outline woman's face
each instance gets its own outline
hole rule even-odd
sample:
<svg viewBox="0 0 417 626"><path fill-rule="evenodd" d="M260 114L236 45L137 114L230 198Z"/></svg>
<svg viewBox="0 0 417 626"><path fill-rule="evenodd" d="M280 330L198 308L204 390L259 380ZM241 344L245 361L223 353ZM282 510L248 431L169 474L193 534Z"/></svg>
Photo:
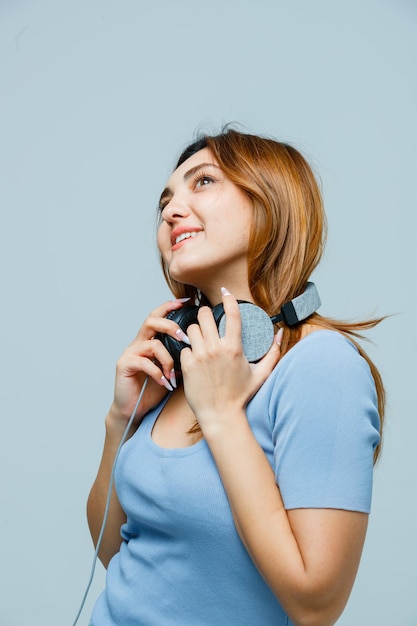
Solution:
<svg viewBox="0 0 417 626"><path fill-rule="evenodd" d="M173 279L200 288L214 305L219 299L220 287L225 286L238 297L249 299L247 260L249 235L253 211L252 203L245 193L225 176L209 150L205 148L193 155L174 171L169 179L160 199L161 221L158 232L158 246Z"/></svg>

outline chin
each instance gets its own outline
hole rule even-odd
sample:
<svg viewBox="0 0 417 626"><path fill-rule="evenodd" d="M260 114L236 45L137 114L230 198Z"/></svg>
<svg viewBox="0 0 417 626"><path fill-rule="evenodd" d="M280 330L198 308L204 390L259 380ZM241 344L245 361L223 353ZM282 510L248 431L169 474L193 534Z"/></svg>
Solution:
<svg viewBox="0 0 417 626"><path fill-rule="evenodd" d="M172 278L178 282L195 286L197 286L197 283L204 282L205 278L210 275L211 271L210 267L188 263L181 263L171 262L169 269L169 273Z"/></svg>

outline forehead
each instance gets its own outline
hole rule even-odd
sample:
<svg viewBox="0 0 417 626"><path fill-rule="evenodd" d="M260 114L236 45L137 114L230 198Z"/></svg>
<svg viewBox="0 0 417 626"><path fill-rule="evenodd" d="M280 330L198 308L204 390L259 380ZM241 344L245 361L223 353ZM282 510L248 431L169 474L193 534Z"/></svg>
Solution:
<svg viewBox="0 0 417 626"><path fill-rule="evenodd" d="M203 148L190 157L179 166L171 175L167 182L167 187L171 187L177 183L186 179L188 172L201 165L208 165L206 164L218 165L216 160L208 148Z"/></svg>

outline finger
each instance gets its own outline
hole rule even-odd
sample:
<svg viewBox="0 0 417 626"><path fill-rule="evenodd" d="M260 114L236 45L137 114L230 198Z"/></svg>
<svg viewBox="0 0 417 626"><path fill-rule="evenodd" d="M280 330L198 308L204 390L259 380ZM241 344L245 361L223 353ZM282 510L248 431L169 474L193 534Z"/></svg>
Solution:
<svg viewBox="0 0 417 626"><path fill-rule="evenodd" d="M258 378L259 384L263 384L279 361L281 354L281 342L283 331L281 328L275 336L271 347L264 357L257 363L252 366Z"/></svg>
<svg viewBox="0 0 417 626"><path fill-rule="evenodd" d="M225 336L229 338L233 341L238 341L241 345L241 340L242 324L240 311L238 302L232 294L224 287L221 288L223 305L226 317Z"/></svg>
<svg viewBox="0 0 417 626"><path fill-rule="evenodd" d="M202 334L202 330L199 324L191 324L187 329L187 336L189 340L190 345L194 353L201 352L204 350L204 339ZM184 350L180 351L183 352Z"/></svg>
<svg viewBox="0 0 417 626"><path fill-rule="evenodd" d="M200 332L200 335L198 335L198 339L202 338L208 348L215 347L218 343L219 339L219 335L217 327L212 311L212 309L206 306L204 306L199 309L198 316L198 320ZM186 330L189 332L189 329Z"/></svg>
<svg viewBox="0 0 417 626"><path fill-rule="evenodd" d="M148 358L131 354L129 354L119 361L117 368L118 375L130 378L139 374L147 375L159 385L164 387L171 392L174 389L168 379L171 376L166 377L159 367L152 361Z"/></svg>
<svg viewBox="0 0 417 626"><path fill-rule="evenodd" d="M189 299L178 299L166 302L151 312L148 316L138 332L135 339L143 340L152 338L156 333L161 332L167 334L173 334L175 338L175 332L180 328L177 324L171 320L166 320L166 315L172 311L182 308Z"/></svg>
<svg viewBox="0 0 417 626"><path fill-rule="evenodd" d="M184 348L181 350L180 357L181 369L182 371L186 370L187 364L192 356L193 354L191 349L189 348Z"/></svg>
<svg viewBox="0 0 417 626"><path fill-rule="evenodd" d="M176 310L181 308L190 301L190 298L178 298L180 299L175 299L165 302L150 313L151 316L155 316L164 317L171 311Z"/></svg>
<svg viewBox="0 0 417 626"><path fill-rule="evenodd" d="M162 368L164 375L169 376L174 364L173 359L168 350L161 342L152 338L145 341L134 340L124 352L120 358L122 364L125 358L131 355L138 357L143 357L152 360L156 360Z"/></svg>
<svg viewBox="0 0 417 626"><path fill-rule="evenodd" d="M165 318L149 316L146 320L136 336L129 346L138 348L137 347L143 342L154 338L157 334L165 334L185 343L188 343L188 337L175 321Z"/></svg>
<svg viewBox="0 0 417 626"><path fill-rule="evenodd" d="M276 334L274 338L275 343L280 347L281 347L282 340L284 329L282 328L280 328Z"/></svg>

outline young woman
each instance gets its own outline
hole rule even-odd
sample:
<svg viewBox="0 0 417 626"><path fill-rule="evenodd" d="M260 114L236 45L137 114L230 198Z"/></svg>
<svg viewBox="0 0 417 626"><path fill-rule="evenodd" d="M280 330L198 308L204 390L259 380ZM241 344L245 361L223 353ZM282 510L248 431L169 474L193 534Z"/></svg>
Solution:
<svg viewBox="0 0 417 626"><path fill-rule="evenodd" d="M371 502L373 464L379 451L384 396L379 373L352 337L378 320L351 325L313 314L293 327L280 322L271 348L258 363L249 363L243 354L239 299L254 303L271 316L279 312L283 304L302 294L321 256L325 234L325 219L319 189L307 161L292 146L229 129L217 136L204 136L184 151L161 196L158 241L164 274L176 299L153 310L117 364L114 401L106 418L106 437L102 461L88 501L88 517L93 540L98 541L111 470L117 448L146 378L148 381L132 427L117 464L115 489L99 555L108 570L106 588L97 601L91 620L92 626L201 626L228 625L265 626L327 626L335 623L347 602L359 564ZM186 335L167 314L190 304L199 304L198 323L188 327ZM161 340L162 333L187 344L181 353L181 372L174 370L174 360ZM224 336L220 337L210 308L222 302L227 320Z"/></svg>

